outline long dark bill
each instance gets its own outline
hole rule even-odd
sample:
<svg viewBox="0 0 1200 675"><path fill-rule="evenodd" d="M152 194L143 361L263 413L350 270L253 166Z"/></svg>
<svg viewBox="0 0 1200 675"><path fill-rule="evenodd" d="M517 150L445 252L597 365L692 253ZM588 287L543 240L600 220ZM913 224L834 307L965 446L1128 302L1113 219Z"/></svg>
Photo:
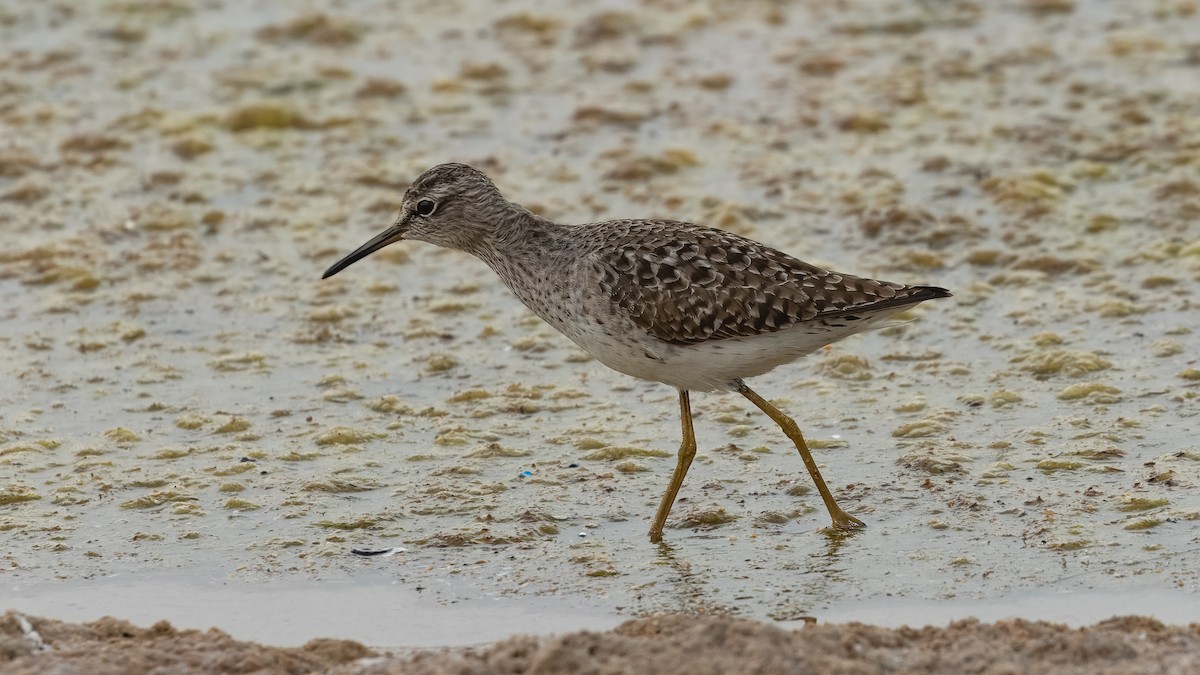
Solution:
<svg viewBox="0 0 1200 675"><path fill-rule="evenodd" d="M336 263L326 270L321 278L325 279L336 274L352 264L376 251L404 238L408 228L398 222L394 225L382 232Z"/></svg>

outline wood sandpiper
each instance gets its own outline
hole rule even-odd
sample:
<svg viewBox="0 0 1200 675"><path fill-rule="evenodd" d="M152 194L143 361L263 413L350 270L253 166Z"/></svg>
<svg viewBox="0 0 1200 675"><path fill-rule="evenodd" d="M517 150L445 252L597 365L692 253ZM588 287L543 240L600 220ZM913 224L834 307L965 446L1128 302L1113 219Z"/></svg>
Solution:
<svg viewBox="0 0 1200 675"><path fill-rule="evenodd" d="M831 516L834 529L854 529L864 524L841 508L826 485L796 423L743 382L846 337L880 325L885 319L927 300L951 296L944 288L879 281L833 272L809 264L753 240L713 228L670 220L614 220L578 226L554 223L506 200L485 174L467 165L450 163L427 170L406 191L396 223L326 270L325 279L378 250L400 240L413 239L469 253L486 262L527 307L603 364L621 373L670 385L677 388L683 437L675 470L650 527L650 540L657 543L697 448L690 407L689 391L737 391L771 418L794 443Z"/></svg>

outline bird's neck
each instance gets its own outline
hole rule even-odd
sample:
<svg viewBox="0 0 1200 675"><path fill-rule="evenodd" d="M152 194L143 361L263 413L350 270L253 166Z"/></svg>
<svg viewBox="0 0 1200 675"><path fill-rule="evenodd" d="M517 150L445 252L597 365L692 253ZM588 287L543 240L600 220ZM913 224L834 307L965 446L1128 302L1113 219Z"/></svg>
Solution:
<svg viewBox="0 0 1200 675"><path fill-rule="evenodd" d="M560 245L564 227L534 214L518 205L509 203L509 208L492 219L490 236L480 241L477 249L470 252L482 259L499 273L502 267L514 265L534 271L550 257L549 253Z"/></svg>
<svg viewBox="0 0 1200 675"><path fill-rule="evenodd" d="M504 218L492 221L492 234L472 253L489 265L511 291L527 306L540 316L547 319L553 312L553 302L547 295L546 277L563 264L564 256L560 254L566 246L563 240L568 234L569 227L557 224L534 214L514 204L513 209Z"/></svg>

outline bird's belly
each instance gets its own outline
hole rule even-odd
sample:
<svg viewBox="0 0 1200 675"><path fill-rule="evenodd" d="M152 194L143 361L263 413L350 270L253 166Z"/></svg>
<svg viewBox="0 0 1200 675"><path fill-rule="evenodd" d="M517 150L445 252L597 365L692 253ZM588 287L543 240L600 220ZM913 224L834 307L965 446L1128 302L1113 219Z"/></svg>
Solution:
<svg viewBox="0 0 1200 675"><path fill-rule="evenodd" d="M809 331L799 326L777 332L750 337L713 340L690 345L676 345L663 342L634 327L619 331L574 331L566 334L598 361L618 372L691 391L735 390L737 379L755 377L819 349L830 341L827 331Z"/></svg>

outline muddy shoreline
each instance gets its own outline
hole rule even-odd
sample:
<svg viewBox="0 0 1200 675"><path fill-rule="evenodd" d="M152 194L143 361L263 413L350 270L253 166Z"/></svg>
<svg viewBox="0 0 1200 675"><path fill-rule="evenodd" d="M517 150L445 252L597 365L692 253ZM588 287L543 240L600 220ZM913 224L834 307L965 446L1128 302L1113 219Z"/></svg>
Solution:
<svg viewBox="0 0 1200 675"><path fill-rule="evenodd" d="M723 616L665 615L629 621L611 631L574 633L555 636L515 636L480 649L421 650L399 655L380 653L350 640L314 640L298 648L283 649L236 641L219 631L176 630L165 622L141 628L120 620L106 619L86 624L70 624L11 613L0 616L0 665L10 674L168 672L184 675L215 673L335 673L339 674L550 673L609 672L636 673L798 673L821 672L874 673L909 672L987 674L1035 672L1057 675L1093 673L1187 673L1200 667L1200 625L1168 626L1144 617L1119 617L1084 628L1012 619L991 624L968 620L942 627L888 629L859 624L813 625L787 632L771 625Z"/></svg>
<svg viewBox="0 0 1200 675"><path fill-rule="evenodd" d="M473 3L98 0L86 3L0 3L0 433L0 607L77 623L102 617L239 631L238 616L203 603L246 588L282 634L241 639L293 646L318 635L403 648L489 643L516 633L609 629L624 618L723 614L783 626L815 616L822 625L914 613L921 623L1042 618L1084 626L1130 612L1181 626L1199 621L1200 450L1194 433L1200 386L1196 299L1200 293L1200 78L1194 1L703 2ZM407 183L434 163L465 161L486 170L507 197L560 223L659 216L724 227L833 270L952 289L955 298L917 308L901 325L853 338L752 381L756 390L798 420L839 503L869 525L852 537L828 536L824 510L790 444L738 394L693 397L699 452L659 548L645 538L680 442L675 391L608 371L521 307L479 260L415 243L394 246L327 281L320 272L391 222ZM300 619L325 616L327 596L351 587L370 600L347 605L360 621L336 636ZM373 633L398 606L427 629L406 642ZM392 550L390 557L359 559L353 548ZM1015 623L976 628L1016 639Z"/></svg>

